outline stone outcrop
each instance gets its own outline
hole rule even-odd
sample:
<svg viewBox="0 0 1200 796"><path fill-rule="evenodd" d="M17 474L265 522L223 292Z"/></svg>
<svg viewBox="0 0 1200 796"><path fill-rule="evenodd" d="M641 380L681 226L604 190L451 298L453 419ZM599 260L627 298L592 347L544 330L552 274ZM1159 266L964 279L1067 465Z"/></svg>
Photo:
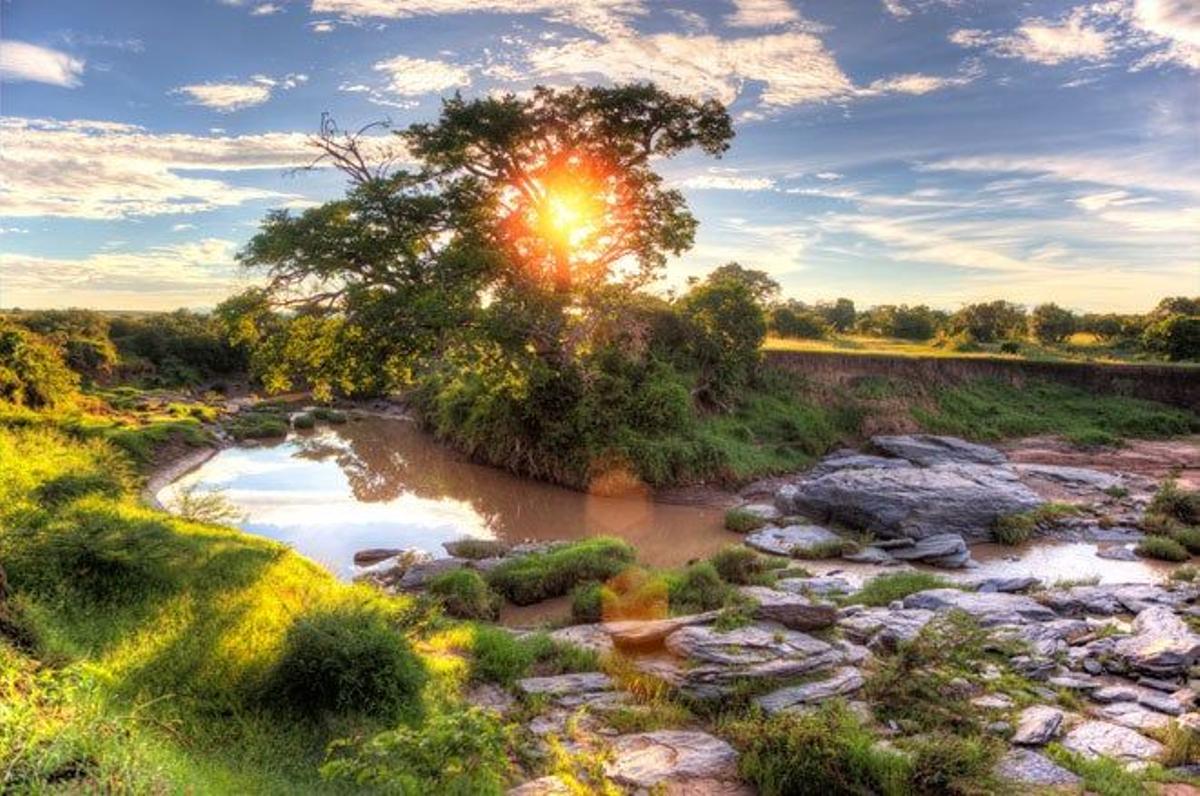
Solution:
<svg viewBox="0 0 1200 796"><path fill-rule="evenodd" d="M1039 746L1048 743L1057 736L1062 726L1065 714L1059 709L1043 705L1036 705L1024 709L1019 716L1017 728L1010 741L1017 745Z"/></svg>
<svg viewBox="0 0 1200 796"><path fill-rule="evenodd" d="M1001 779L1032 788L1071 789L1067 792L1077 792L1081 790L1082 782L1081 778L1037 752L1027 749L1013 749L1001 758L995 770L996 775Z"/></svg>
<svg viewBox="0 0 1200 796"><path fill-rule="evenodd" d="M1180 674L1196 663L1200 655L1200 636L1195 633L1168 607L1159 605L1147 608L1138 614L1133 623L1133 635L1117 641L1113 648L1114 654L1120 658L1132 669L1155 676L1171 676Z"/></svg>
<svg viewBox="0 0 1200 796"><path fill-rule="evenodd" d="M1091 759L1102 756L1113 759L1130 766L1143 766L1160 756L1165 751L1161 744L1127 727L1100 720L1090 720L1081 723L1070 730L1062 740L1062 745L1067 749Z"/></svg>
<svg viewBox="0 0 1200 796"><path fill-rule="evenodd" d="M841 536L827 529L814 525L791 525L784 527L765 527L747 535L744 540L745 544L760 551L776 555L810 557L820 551L832 551L834 556L841 551L837 549L845 540Z"/></svg>
<svg viewBox="0 0 1200 796"><path fill-rule="evenodd" d="M893 609L881 607L873 607L843 612L837 623L846 637L871 649L891 650L896 648L900 643L913 640L935 615L933 611L922 609Z"/></svg>
<svg viewBox="0 0 1200 796"><path fill-rule="evenodd" d="M918 434L920 435L876 436L871 439L872 447L890 456L908 461L919 466L929 466L952 463L995 465L1005 464L1007 460L1004 454L994 448L965 441L954 437Z"/></svg>
<svg viewBox="0 0 1200 796"><path fill-rule="evenodd" d="M605 767L605 774L619 784L632 788L651 789L670 783L677 785L681 784L705 782L737 781L737 753L726 741L704 732L672 730L618 736L611 744L613 758Z"/></svg>
<svg viewBox="0 0 1200 796"><path fill-rule="evenodd" d="M865 681L860 671L854 667L848 666L837 669L828 678L779 689L758 697L753 701L767 713L776 713L800 708L824 701L835 696L843 696L857 691L865 685Z"/></svg>
<svg viewBox="0 0 1200 796"><path fill-rule="evenodd" d="M918 592L905 598L903 604L905 608L938 611L961 610L970 615L984 626L1049 621L1057 618L1053 611L1030 597L1022 595L997 592L991 593L972 592L946 588Z"/></svg>
<svg viewBox="0 0 1200 796"><path fill-rule="evenodd" d="M833 625L838 615L837 609L831 604L813 601L804 595L760 586L746 586L739 590L742 595L755 602L754 614L757 619L776 622L793 630L809 631L823 629Z"/></svg>
<svg viewBox="0 0 1200 796"><path fill-rule="evenodd" d="M936 534L918 539L915 544L895 548L888 551L894 559L909 562L918 562L933 566L948 568L961 568L967 566L972 560L968 546L961 535L951 533L947 534Z"/></svg>

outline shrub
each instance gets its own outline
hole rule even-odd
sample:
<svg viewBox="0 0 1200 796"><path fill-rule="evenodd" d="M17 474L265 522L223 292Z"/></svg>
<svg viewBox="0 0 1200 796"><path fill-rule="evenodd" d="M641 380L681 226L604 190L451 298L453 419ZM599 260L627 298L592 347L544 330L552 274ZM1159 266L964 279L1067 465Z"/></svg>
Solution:
<svg viewBox="0 0 1200 796"><path fill-rule="evenodd" d="M961 737L946 733L938 733L933 735L914 738L906 742L903 748L911 757L912 792L918 794L959 794L1004 792L995 788L991 771L996 760L998 749L996 743L977 738Z"/></svg>
<svg viewBox="0 0 1200 796"><path fill-rule="evenodd" d="M128 477L123 462L117 461L114 456L113 469L105 472L66 473L43 482L35 491L35 496L43 506L56 508L88 495L94 494L109 497L118 497L128 487Z"/></svg>
<svg viewBox="0 0 1200 796"><path fill-rule="evenodd" d="M1188 526L1200 525L1200 491L1181 489L1174 478L1165 481L1157 491L1146 510L1147 516L1160 516Z"/></svg>
<svg viewBox="0 0 1200 796"><path fill-rule="evenodd" d="M981 343L990 343L995 341L1020 337L1025 332L1026 318L1024 310L1019 306L1003 300L967 305L957 312L950 320L950 330L956 334L965 334L970 340Z"/></svg>
<svg viewBox="0 0 1200 796"><path fill-rule="evenodd" d="M76 397L79 378L64 362L58 349L31 332L0 320L0 401L36 409L58 407L69 403Z"/></svg>
<svg viewBox="0 0 1200 796"><path fill-rule="evenodd" d="M911 766L903 755L880 746L872 733L839 701L831 701L812 712L783 714L766 720L741 720L729 726L729 736L741 752L738 765L741 776L756 787L763 796L822 796L826 794L878 793L891 796L910 792Z"/></svg>
<svg viewBox="0 0 1200 796"><path fill-rule="evenodd" d="M595 623L603 620L602 585L596 581L577 586L572 593L572 620L577 623Z"/></svg>
<svg viewBox="0 0 1200 796"><path fill-rule="evenodd" d="M728 545L710 557L709 561L721 579L728 583L743 585L759 583L763 581L768 571L772 568L768 560L750 548L740 545Z"/></svg>
<svg viewBox="0 0 1200 796"><path fill-rule="evenodd" d="M511 731L493 714L476 706L462 711L435 713L419 727L404 726L378 734L363 743L339 741L331 746L331 754L338 755L321 766L321 776L331 780L344 780L358 788L369 786L388 793L411 794L446 794L450 796L499 796L504 793L506 780L513 766L510 761Z"/></svg>
<svg viewBox="0 0 1200 796"><path fill-rule="evenodd" d="M1186 564L1176 568L1170 573L1170 579L1181 582L1193 582L1200 578L1200 568L1190 564Z"/></svg>
<svg viewBox="0 0 1200 796"><path fill-rule="evenodd" d="M1190 527L1177 529L1171 536L1174 540L1187 549L1188 552L1194 554L1200 554L1200 527Z"/></svg>
<svg viewBox="0 0 1200 796"><path fill-rule="evenodd" d="M1038 526L1032 515L1026 512L998 517L993 525L992 534L995 541L1005 545L1018 545L1027 541Z"/></svg>
<svg viewBox="0 0 1200 796"><path fill-rule="evenodd" d="M438 600L448 615L461 619L476 619L494 621L499 618L501 600L490 588L482 576L476 570L462 568L438 576L431 581L427 590L429 594Z"/></svg>
<svg viewBox="0 0 1200 796"><path fill-rule="evenodd" d="M210 524L236 524L246 519L246 514L229 501L224 492L218 489L207 490L201 489L196 483L179 490L168 508L173 513L192 521Z"/></svg>
<svg viewBox="0 0 1200 796"><path fill-rule="evenodd" d="M1190 556L1187 549L1177 541L1171 538L1163 536L1147 536L1141 540L1135 548L1137 555L1144 557L1173 562L1180 562L1188 560Z"/></svg>
<svg viewBox="0 0 1200 796"><path fill-rule="evenodd" d="M1148 349L1160 352L1173 361L1200 360L1200 315L1173 314L1148 326L1143 334L1143 343Z"/></svg>
<svg viewBox="0 0 1200 796"><path fill-rule="evenodd" d="M258 409L240 412L227 422L226 429L233 438L238 440L283 437L288 433L289 424L285 416L275 412Z"/></svg>
<svg viewBox="0 0 1200 796"><path fill-rule="evenodd" d="M427 678L423 666L404 638L377 609L364 606L329 610L300 617L288 631L279 660L269 675L265 693L268 703L276 708L314 718L326 712L361 712L387 716L415 708L420 690Z"/></svg>
<svg viewBox="0 0 1200 796"><path fill-rule="evenodd" d="M802 545L792 548L791 553L792 557L809 560L816 560L840 557L845 554L853 553L859 551L859 544L852 539L839 539L825 542L820 542L806 546Z"/></svg>
<svg viewBox="0 0 1200 796"><path fill-rule="evenodd" d="M716 406L726 405L749 383L759 364L761 346L766 333L766 321L752 291L743 281L727 278L710 279L694 287L679 300L679 310L688 327L688 353L699 370L698 395Z"/></svg>
<svg viewBox="0 0 1200 796"><path fill-rule="evenodd" d="M607 581L600 589L601 612L604 619L612 621L661 618L667 615L669 610L668 585L664 577L631 566Z"/></svg>
<svg viewBox="0 0 1200 796"><path fill-rule="evenodd" d="M797 302L792 304L779 307L771 312L769 325L774 334L780 337L806 339L820 339L826 337L831 331L828 322L818 311L805 307Z"/></svg>
<svg viewBox="0 0 1200 796"><path fill-rule="evenodd" d="M885 606L896 600L900 600L914 593L931 589L953 587L953 583L939 576L924 572L896 572L877 576L865 582L862 588L846 600L847 604L860 604L870 606Z"/></svg>
<svg viewBox="0 0 1200 796"><path fill-rule="evenodd" d="M694 564L669 579L668 584L669 603L673 613L694 613L718 609L724 605L731 592L730 587L721 578L713 563L707 561Z"/></svg>
<svg viewBox="0 0 1200 796"><path fill-rule="evenodd" d="M291 420L292 427L299 430L306 430L313 429L316 424L316 418L312 413L306 412L295 415Z"/></svg>
<svg viewBox="0 0 1200 796"><path fill-rule="evenodd" d="M756 530L767 524L763 518L752 512L739 508L731 508L724 515L724 526L727 530L739 533L748 533Z"/></svg>
<svg viewBox="0 0 1200 796"><path fill-rule="evenodd" d="M1077 317L1070 311L1052 303L1046 303L1037 306L1031 313L1029 321L1030 331L1037 340L1044 344L1057 344L1074 334L1077 329Z"/></svg>
<svg viewBox="0 0 1200 796"><path fill-rule="evenodd" d="M1020 353L1021 347L1017 341L1003 341L1000 346L999 349L1001 353L1015 355Z"/></svg>
<svg viewBox="0 0 1200 796"><path fill-rule="evenodd" d="M316 419L333 424L345 424L348 420L347 415L343 412L327 407L318 407L312 410L313 415Z"/></svg>
<svg viewBox="0 0 1200 796"><path fill-rule="evenodd" d="M556 548L547 552L525 555L503 562L489 573L488 580L499 593L517 605L527 605L552 597L565 595L577 584L591 580L604 580L619 573L635 560L635 551L628 543L617 539L600 537Z"/></svg>

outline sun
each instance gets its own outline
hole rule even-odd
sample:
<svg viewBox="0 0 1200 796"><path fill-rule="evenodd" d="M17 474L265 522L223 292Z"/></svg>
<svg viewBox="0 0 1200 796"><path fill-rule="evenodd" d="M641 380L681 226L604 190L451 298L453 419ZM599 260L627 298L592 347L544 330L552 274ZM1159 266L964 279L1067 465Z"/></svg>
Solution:
<svg viewBox="0 0 1200 796"><path fill-rule="evenodd" d="M573 251L585 246L598 229L602 214L601 202L582 184L574 184L561 179L546 186L543 198L537 210L538 226L542 234L557 245Z"/></svg>

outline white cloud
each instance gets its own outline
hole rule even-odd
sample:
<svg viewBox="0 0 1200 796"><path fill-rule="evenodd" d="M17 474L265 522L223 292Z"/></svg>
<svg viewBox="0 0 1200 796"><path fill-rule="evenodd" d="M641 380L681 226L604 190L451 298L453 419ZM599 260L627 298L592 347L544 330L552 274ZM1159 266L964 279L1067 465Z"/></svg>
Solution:
<svg viewBox="0 0 1200 796"><path fill-rule="evenodd" d="M602 35L614 35L627 31L627 20L632 16L645 14L646 8L642 0L311 0L311 11L316 14L331 14L350 19L371 18L394 19L422 16L483 13L540 15Z"/></svg>
<svg viewBox="0 0 1200 796"><path fill-rule="evenodd" d="M171 230L174 232L186 231L187 230L194 229L196 225L189 223L179 223L172 225Z"/></svg>
<svg viewBox="0 0 1200 796"><path fill-rule="evenodd" d="M1200 70L1200 6L1193 0L1135 0L1132 15L1133 26L1148 37L1157 48L1134 66L1139 69L1148 66L1175 65L1194 70Z"/></svg>
<svg viewBox="0 0 1200 796"><path fill-rule="evenodd" d="M737 27L759 28L777 26L800 21L800 16L787 0L734 0L735 12L726 18L729 25Z"/></svg>
<svg viewBox="0 0 1200 796"><path fill-rule="evenodd" d="M28 307L82 305L105 309L135 308L142 309L163 309L181 306L203 306L217 303L247 281L234 261L235 243L224 239L208 238L192 242L140 250L104 250L79 258L54 258L20 254L0 254L0 284L4 284L5 304Z"/></svg>
<svg viewBox="0 0 1200 796"><path fill-rule="evenodd" d="M815 175L817 179L829 181L833 181L842 179L843 175L839 173L830 171L823 171L825 172L820 172Z"/></svg>
<svg viewBox="0 0 1200 796"><path fill-rule="evenodd" d="M966 73L950 77L913 73L894 75L874 81L865 88L858 90L858 94L865 97L890 94L922 95L952 87L956 87L971 84L979 72L971 71Z"/></svg>
<svg viewBox="0 0 1200 796"><path fill-rule="evenodd" d="M1000 57L1015 58L1047 65L1055 65L1074 60L1103 61L1110 55L1113 45L1109 32L1093 26L1090 20L1089 9L1081 6L1073 10L1065 17L1056 21L1039 18L1025 19L1013 33L1004 34L968 29L955 31L950 37L951 42L967 48L983 48Z"/></svg>
<svg viewBox="0 0 1200 796"><path fill-rule="evenodd" d="M388 74L389 80L387 88L391 93L401 96L417 96L450 88L470 85L470 74L467 69L445 61L432 60L399 55L392 58L374 63L373 70Z"/></svg>
<svg viewBox="0 0 1200 796"><path fill-rule="evenodd" d="M250 169L277 169L305 165L314 156L306 135L298 133L271 133L236 137L150 133L136 126L102 121L7 118L0 121L0 215L25 217L46 216L98 219L113 219L134 216L200 212L251 201L282 198L279 192L232 185L220 179L188 175L188 170L235 171Z"/></svg>
<svg viewBox="0 0 1200 796"><path fill-rule="evenodd" d="M279 4L267 2L256 6L251 10L251 15L256 16L263 16L272 15L281 12L283 9Z"/></svg>
<svg viewBox="0 0 1200 796"><path fill-rule="evenodd" d="M0 80L11 82L37 82L69 88L78 87L85 65L84 60L59 51L20 41L0 40Z"/></svg>
<svg viewBox="0 0 1200 796"><path fill-rule="evenodd" d="M894 17L899 18L906 18L912 15L912 11L908 8L899 0L881 0L886 11Z"/></svg>
<svg viewBox="0 0 1200 796"><path fill-rule="evenodd" d="M1119 207L1156 202L1156 197L1136 197L1123 190L1112 190L1083 195L1071 200L1074 204L1082 209L1093 212L1103 210L1110 207Z"/></svg>
<svg viewBox="0 0 1200 796"><path fill-rule="evenodd" d="M309 27L312 32L319 34L323 34L333 32L336 26L334 22L327 20L317 20L309 23Z"/></svg>
<svg viewBox="0 0 1200 796"><path fill-rule="evenodd" d="M734 174L708 173L687 178L678 182L679 187L687 189L704 190L760 191L773 189L775 185L774 179L763 177L745 177Z"/></svg>
<svg viewBox="0 0 1200 796"><path fill-rule="evenodd" d="M292 73L278 79L263 75L255 75L244 82L209 83L186 85L174 89L172 93L184 94L191 98L189 104L200 105L222 113L226 113L266 103L276 89L289 90L308 81L308 77L304 74Z"/></svg>

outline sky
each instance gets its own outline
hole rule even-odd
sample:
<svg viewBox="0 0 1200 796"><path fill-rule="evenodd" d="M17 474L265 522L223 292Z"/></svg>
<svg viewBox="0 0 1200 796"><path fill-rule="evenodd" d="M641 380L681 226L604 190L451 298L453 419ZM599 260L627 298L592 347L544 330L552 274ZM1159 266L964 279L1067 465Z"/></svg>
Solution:
<svg viewBox="0 0 1200 796"><path fill-rule="evenodd" d="M848 296L861 305L920 302L947 309L1001 297L1030 305L1050 300L1083 311L1145 312L1164 295L1200 294L1200 0L1106 0L1090 3L1019 0L169 0L0 0L0 307L206 308L257 279L233 259L271 208L302 209L341 195L345 182L332 170L295 171L314 155L306 140L327 111L346 129L386 119L398 127L436 118L441 98L459 91L467 97L553 85L651 80L671 91L718 98L735 119L736 139L721 160L693 154L659 164L663 175L684 191L700 224L695 248L669 264L659 288L677 287L729 260L770 272L790 297L808 301Z"/></svg>

